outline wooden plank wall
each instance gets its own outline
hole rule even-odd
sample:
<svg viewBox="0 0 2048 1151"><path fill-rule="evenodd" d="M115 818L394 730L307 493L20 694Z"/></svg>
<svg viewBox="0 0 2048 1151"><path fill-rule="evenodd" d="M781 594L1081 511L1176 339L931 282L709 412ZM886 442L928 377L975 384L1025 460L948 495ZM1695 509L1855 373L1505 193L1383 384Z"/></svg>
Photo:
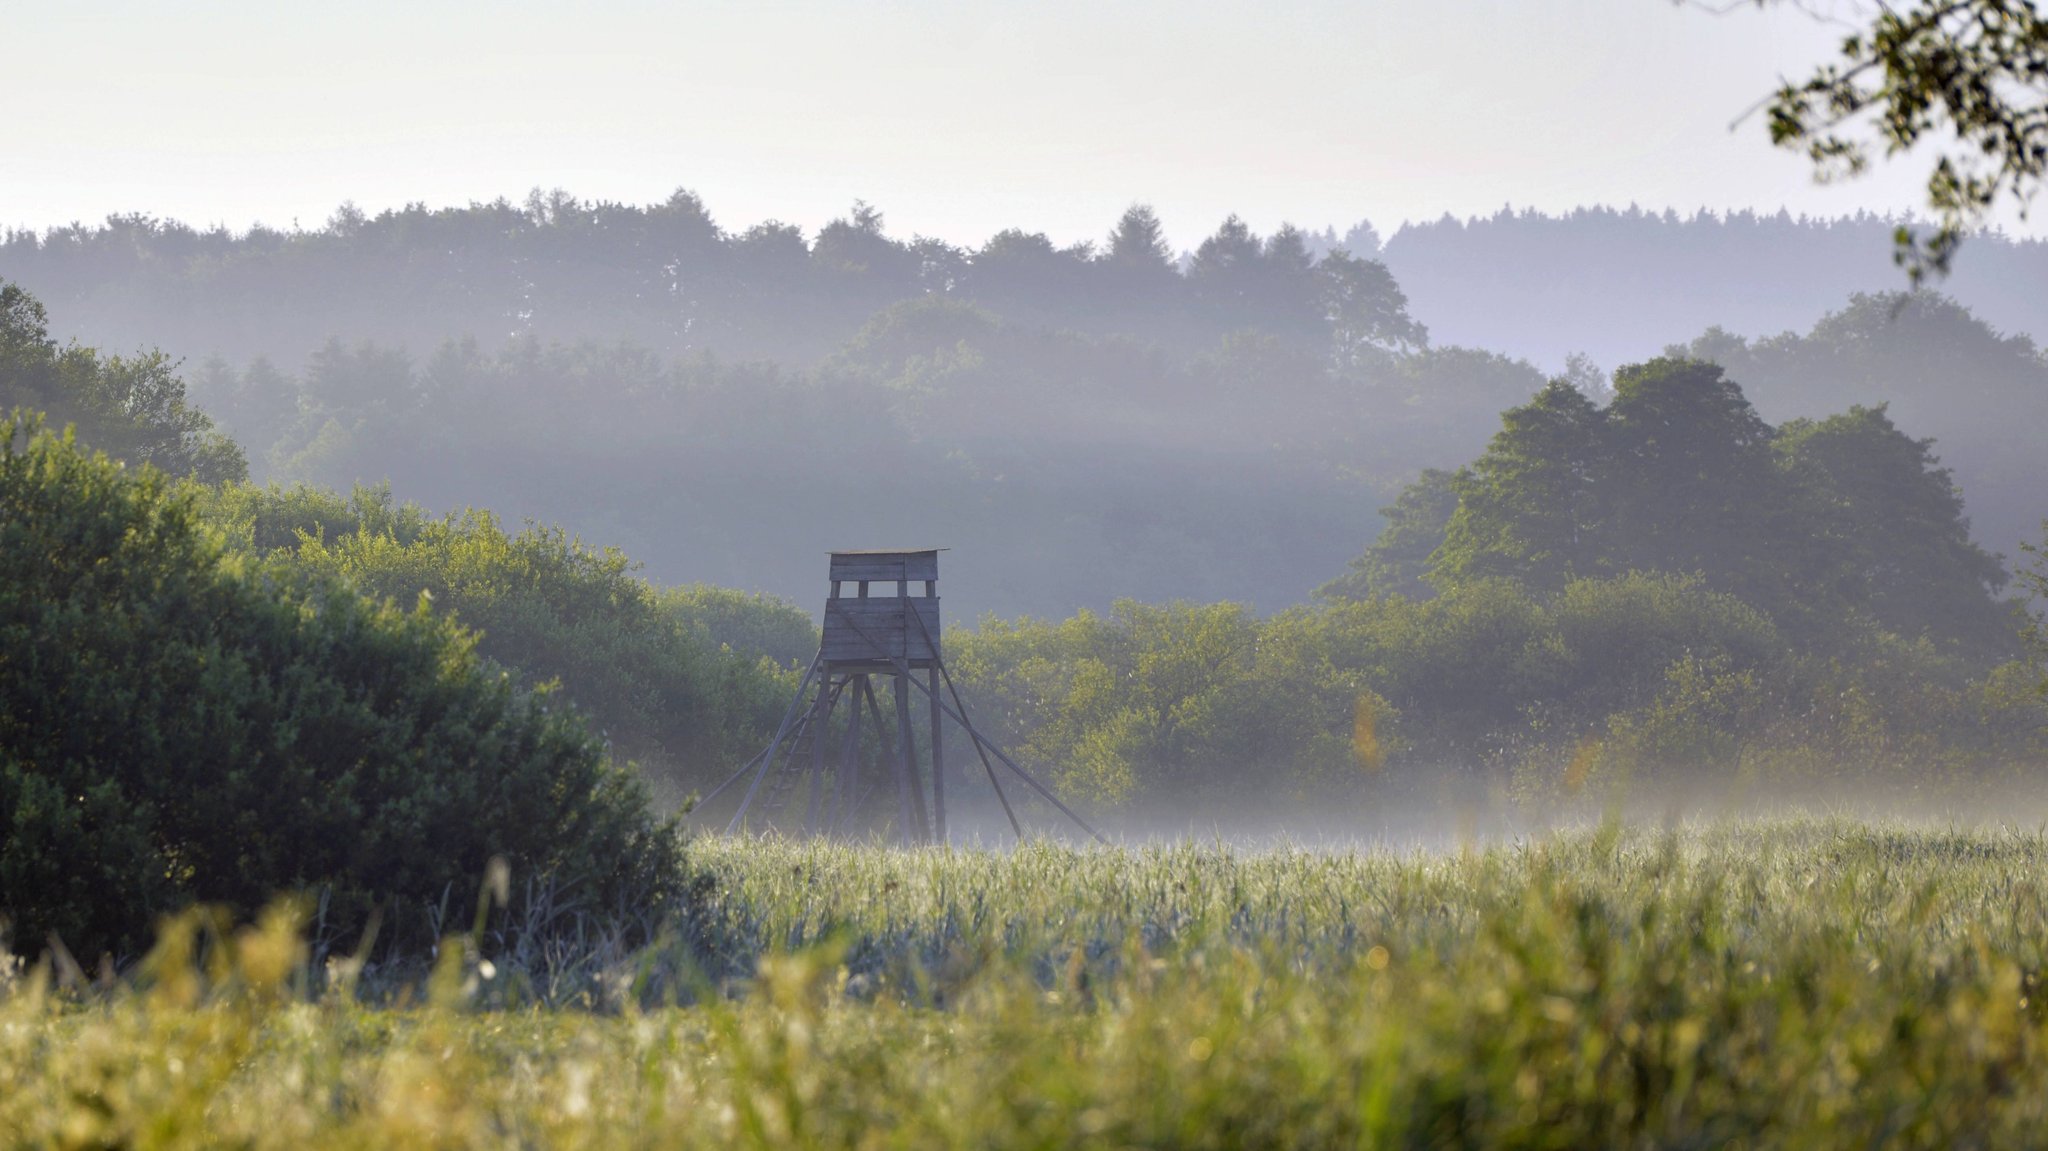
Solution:
<svg viewBox="0 0 2048 1151"><path fill-rule="evenodd" d="M935 649L940 633L940 597L828 598L824 618L821 654L827 665L892 658L910 662L914 666L927 665L939 656ZM925 626L921 631L910 616L913 611Z"/></svg>

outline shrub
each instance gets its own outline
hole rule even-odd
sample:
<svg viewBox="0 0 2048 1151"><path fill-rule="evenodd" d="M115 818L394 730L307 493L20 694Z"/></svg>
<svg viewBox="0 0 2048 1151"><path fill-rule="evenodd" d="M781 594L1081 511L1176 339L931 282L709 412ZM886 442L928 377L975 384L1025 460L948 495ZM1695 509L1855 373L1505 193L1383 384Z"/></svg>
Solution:
<svg viewBox="0 0 2048 1151"><path fill-rule="evenodd" d="M1378 723L1395 715L1384 699L1363 688L1361 677L1331 663L1316 613L1298 611L1261 621L1245 605L1117 602L1107 617L1084 612L1062 623L986 621L980 633L950 632L951 660L984 730L1034 765L1068 796L1104 809L1141 807L1151 815L1229 809L1239 815L1261 803L1298 804L1355 794L1366 769L1379 767Z"/></svg>
<svg viewBox="0 0 2048 1151"><path fill-rule="evenodd" d="M817 652L820 642L819 629L806 610L783 598L698 583L660 589L656 597L664 609L713 644L748 659L767 658L779 667L802 666Z"/></svg>
<svg viewBox="0 0 2048 1151"><path fill-rule="evenodd" d="M615 550L590 548L558 529L530 525L510 533L487 511L433 517L412 504L394 504L387 488L357 488L349 498L316 489L235 486L208 497L207 513L249 551L323 578L346 580L373 597L412 603L427 593L435 610L481 632L477 650L527 684L558 682L563 696L587 713L621 756L636 759L659 781L683 788L715 780L766 741L789 688L758 664L758 655L720 652L710 628L677 607L709 598L657 592L635 574L630 560ZM808 619L800 614L805 659L817 646ZM788 647L787 622L763 610L777 625L772 642ZM744 616L735 604L724 613L733 620Z"/></svg>
<svg viewBox="0 0 2048 1151"><path fill-rule="evenodd" d="M129 470L29 421L0 421L0 913L30 947L54 930L82 954L135 949L158 915L196 899L252 910L282 890L326 889L328 926L347 931L381 900L412 908L470 889L493 854L525 874L552 874L597 902L660 896L678 868L670 830L650 816L643 788L611 763L576 715L481 665L473 637L445 615L366 599L340 580L231 553L199 521L192 497L154 468Z"/></svg>
<svg viewBox="0 0 2048 1151"><path fill-rule="evenodd" d="M1596 722L1615 709L1640 706L1659 690L1667 669L1688 657L1722 661L1738 669L1757 668L1789 655L1789 645L1766 616L1729 595L1710 590L1699 576L1633 572L1613 579L1572 581L1557 596L1550 612L1569 655L1569 677L1559 693L1580 723Z"/></svg>

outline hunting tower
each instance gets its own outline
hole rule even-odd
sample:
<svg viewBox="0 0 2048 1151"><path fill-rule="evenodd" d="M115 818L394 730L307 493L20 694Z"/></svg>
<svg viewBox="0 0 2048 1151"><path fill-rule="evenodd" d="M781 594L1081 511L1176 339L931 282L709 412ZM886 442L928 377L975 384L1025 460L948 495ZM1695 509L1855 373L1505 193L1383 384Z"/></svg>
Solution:
<svg viewBox="0 0 2048 1151"><path fill-rule="evenodd" d="M769 745L701 801L703 806L750 773L752 778L727 829L738 832L755 809L793 831L799 792L805 814L800 825L806 834L858 834L877 806L894 808L892 821L905 845L947 842L943 721L950 718L965 732L1011 825L1021 838L1021 826L996 770L998 762L1097 840L1101 836L1033 776L975 731L941 656L937 549L835 551L830 554L821 644ZM923 694L928 718L923 772L912 714L913 691ZM885 719L875 681L888 687L894 723ZM864 719L874 725L872 734L863 736ZM833 726L843 703L844 719Z"/></svg>

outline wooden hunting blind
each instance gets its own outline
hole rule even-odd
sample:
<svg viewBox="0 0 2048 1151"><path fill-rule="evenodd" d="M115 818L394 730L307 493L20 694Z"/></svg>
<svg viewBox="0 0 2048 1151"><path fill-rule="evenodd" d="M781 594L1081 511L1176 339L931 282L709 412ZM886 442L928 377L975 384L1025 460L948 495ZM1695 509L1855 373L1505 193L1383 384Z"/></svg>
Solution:
<svg viewBox="0 0 2048 1151"><path fill-rule="evenodd" d="M830 593L823 621L821 657L829 667L843 671L891 669L892 661L903 661L914 670L931 670L939 660L938 639L940 628L936 551L851 551L830 553ZM876 584L894 586L894 595L870 595ZM911 595L912 583L922 584L922 595Z"/></svg>
<svg viewBox="0 0 2048 1151"><path fill-rule="evenodd" d="M965 732L1011 825L1021 838L1022 828L995 768L1000 764L1096 839L1102 837L1041 783L975 730L941 657L937 549L835 551L830 554L821 644L769 745L702 800L702 807L743 778L752 778L726 830L739 832L754 812L793 830L799 793L805 813L801 825L806 834L849 835L873 826L876 807L895 809L890 817L905 845L947 841L943 721L949 718ZM925 695L929 722L923 748L930 773L922 771L912 715L912 691ZM894 723L885 721L875 681L889 688Z"/></svg>

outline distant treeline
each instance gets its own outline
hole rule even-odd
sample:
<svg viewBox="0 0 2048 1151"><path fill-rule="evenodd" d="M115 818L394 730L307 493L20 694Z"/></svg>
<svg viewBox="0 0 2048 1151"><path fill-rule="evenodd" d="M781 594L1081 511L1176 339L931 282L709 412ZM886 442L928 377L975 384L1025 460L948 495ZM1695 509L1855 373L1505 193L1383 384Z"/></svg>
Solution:
<svg viewBox="0 0 2048 1151"><path fill-rule="evenodd" d="M1407 316L1394 281L1372 255L1348 256L1336 238L1286 227L1262 238L1232 215L1180 262L1150 208L1131 207L1100 242L1058 246L1041 233L1005 229L975 249L888 235L880 212L862 203L812 235L773 220L739 231L724 230L691 192L648 206L581 201L560 191L458 208L410 207L369 216L347 205L318 230L205 230L140 215L110 217L104 224L0 233L0 274L35 291L95 342L160 346L178 355L298 361L332 336L426 351L448 338L628 341L668 356L710 351L725 358L806 365L832 352L875 313L899 302L933 296L973 302L1012 321L1099 334L1122 333L1171 349L1204 348L1229 331L1251 328L1342 358L1372 347L1420 347L1428 333ZM1368 228L1350 238L1361 246L1373 241Z"/></svg>
<svg viewBox="0 0 2048 1151"><path fill-rule="evenodd" d="M1505 209L1489 217L1405 225L1391 236L1380 255L1408 293L1413 311L1441 341L1482 346L1554 367L1578 351L1609 365L1645 359L1682 334L1715 326L1754 337L1806 329L1853 293L1899 290L1906 280L1892 262L1894 228L1907 221L1864 213L1832 220L1745 212L1678 214L1590 206L1559 215ZM1995 330L2048 341L2048 241L1979 236L1966 241L1951 277L1933 286L1964 304Z"/></svg>
<svg viewBox="0 0 2048 1151"><path fill-rule="evenodd" d="M709 351L723 358L807 366L832 353L878 310L930 296L971 302L1012 323L1132 337L1177 354L1201 353L1226 332L1252 327L1314 350L1422 342L1426 327L1439 341L1490 349L1555 368L1577 351L1609 365L1648 358L1666 343L1715 325L1753 337L1807 327L1853 292L1899 289L1905 281L1891 263L1893 219L1864 214L1840 219L1585 208L1557 216L1527 211L1405 225L1385 240L1365 221L1343 234L1286 227L1261 238L1233 216L1205 236L1181 233L1171 248L1159 218L1138 206L1108 226L1101 241L1063 245L1021 226L968 246L888 232L880 212L864 203L813 233L771 220L745 228L720 224L697 196L681 190L662 203L635 206L537 191L525 199L433 209L418 204L370 215L346 205L315 229L201 229L137 214L37 231L0 232L0 275L38 293L57 315L60 333L116 349L159 347L174 357L298 363L333 336L426 353L448 338L626 341L668 356ZM1939 285L1997 330L2048 339L2048 243L1986 236L1970 240L1952 278ZM1411 300L1401 313L1389 268Z"/></svg>

